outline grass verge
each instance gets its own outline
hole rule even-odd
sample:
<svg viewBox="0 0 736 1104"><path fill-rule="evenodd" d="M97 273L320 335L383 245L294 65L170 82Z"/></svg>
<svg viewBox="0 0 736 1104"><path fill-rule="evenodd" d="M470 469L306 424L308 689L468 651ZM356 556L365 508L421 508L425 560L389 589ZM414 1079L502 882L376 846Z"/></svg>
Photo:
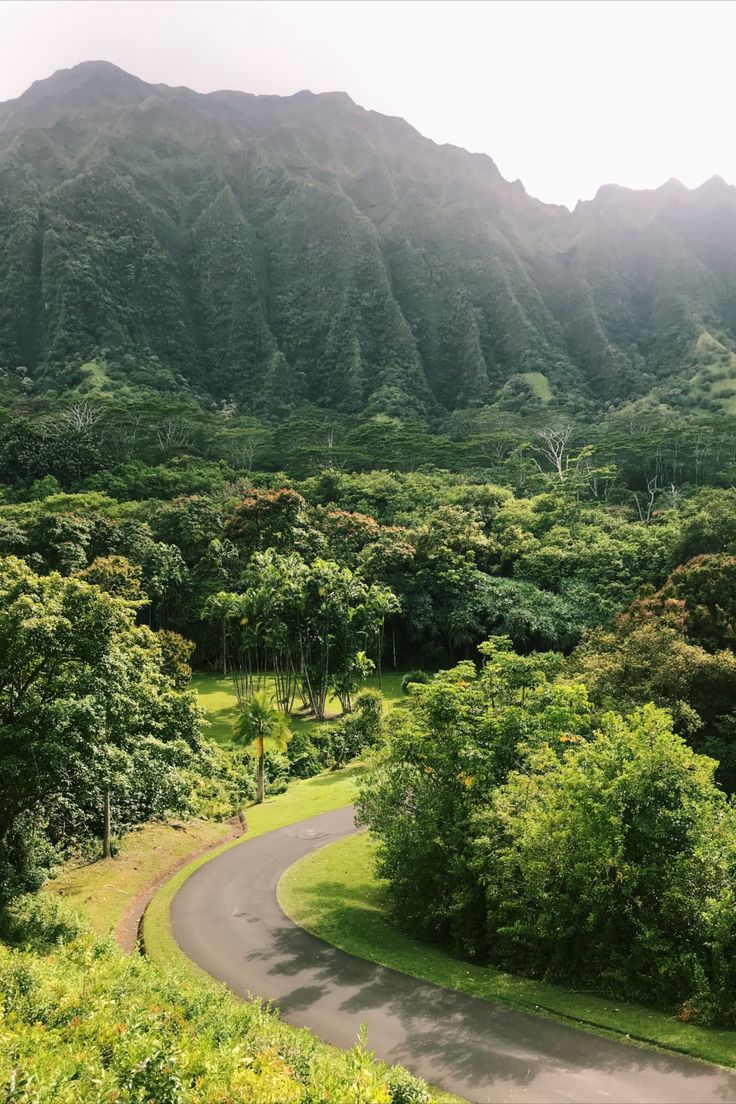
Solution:
<svg viewBox="0 0 736 1104"><path fill-rule="evenodd" d="M181 952L171 933L170 904L179 888L203 864L231 847L246 844L248 840L289 824L350 804L354 799L357 780L363 768L359 765L353 765L343 770L320 775L291 785L285 793L259 806L253 806L247 810L247 831L243 836L201 856L174 875L155 895L149 905L144 918L144 941L147 954L164 969L175 964L182 965L191 973L201 977L204 973Z"/></svg>
<svg viewBox="0 0 736 1104"><path fill-rule="evenodd" d="M146 824L125 834L115 858L83 865L69 866L45 886L43 891L59 895L86 915L94 932L103 935L113 931L122 918L130 901L165 872L187 856L226 840L230 834L230 826L224 823L201 820L189 820L179 829L164 823Z"/></svg>
<svg viewBox="0 0 736 1104"><path fill-rule="evenodd" d="M332 843L304 857L283 874L277 889L280 906L295 923L335 946L363 958L435 984L487 1000L498 1001L531 1013L574 1022L577 1026L646 1043L725 1066L736 1066L736 1031L715 1029L680 1022L673 1016L642 1006L617 1002L469 964L402 934L386 919L385 885L374 874L375 843L365 832Z"/></svg>

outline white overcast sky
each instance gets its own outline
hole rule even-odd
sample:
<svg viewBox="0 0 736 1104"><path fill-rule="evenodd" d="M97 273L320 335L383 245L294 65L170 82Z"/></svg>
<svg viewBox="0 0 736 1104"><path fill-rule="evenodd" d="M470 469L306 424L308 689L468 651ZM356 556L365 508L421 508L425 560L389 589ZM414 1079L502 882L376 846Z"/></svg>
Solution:
<svg viewBox="0 0 736 1104"><path fill-rule="evenodd" d="M86 59L106 59L151 82L186 85L200 91L228 88L286 95L307 87L314 91L345 90L362 106L403 117L428 137L490 154L508 179L520 178L530 193L546 201L573 204L609 181L633 187L655 187L674 175L692 187L716 173L736 184L736 143L734 136L736 5L730 1L602 0L488 2L453 0L345 0L281 2L198 0L0 0L0 101L16 97L34 80Z"/></svg>

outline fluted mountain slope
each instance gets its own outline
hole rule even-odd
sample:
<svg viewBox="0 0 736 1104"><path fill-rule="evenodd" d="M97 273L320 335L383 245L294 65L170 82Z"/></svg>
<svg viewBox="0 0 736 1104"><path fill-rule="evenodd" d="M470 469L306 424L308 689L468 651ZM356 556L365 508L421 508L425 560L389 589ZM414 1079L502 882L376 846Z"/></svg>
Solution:
<svg viewBox="0 0 736 1104"><path fill-rule="evenodd" d="M540 395L583 395L594 405L627 401L656 390L683 401L713 363L729 385L736 337L736 190L716 178L692 192L673 181L650 193L608 186L573 212L528 197L520 183L505 182L490 158L428 141L403 121L358 108L345 93L278 97L219 91L208 95L144 82L104 62L89 62L36 83L19 99L0 105L0 365L12 382L24 375L34 388L60 390L78 385L80 366L94 356L104 357L115 377L237 402L244 411L276 412L304 400L348 412L422 413L491 402L510 390L539 403Z"/></svg>

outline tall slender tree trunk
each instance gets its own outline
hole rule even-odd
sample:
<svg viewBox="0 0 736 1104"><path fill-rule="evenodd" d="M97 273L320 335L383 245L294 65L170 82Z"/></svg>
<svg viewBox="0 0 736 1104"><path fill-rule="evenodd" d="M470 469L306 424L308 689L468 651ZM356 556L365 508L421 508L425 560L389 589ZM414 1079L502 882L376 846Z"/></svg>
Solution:
<svg viewBox="0 0 736 1104"><path fill-rule="evenodd" d="M257 744L258 752L258 766L256 803L263 803L265 798L265 762L264 739L260 737Z"/></svg>
<svg viewBox="0 0 736 1104"><path fill-rule="evenodd" d="M103 859L111 858L111 798L109 789L106 789L104 797L104 810L103 833Z"/></svg>

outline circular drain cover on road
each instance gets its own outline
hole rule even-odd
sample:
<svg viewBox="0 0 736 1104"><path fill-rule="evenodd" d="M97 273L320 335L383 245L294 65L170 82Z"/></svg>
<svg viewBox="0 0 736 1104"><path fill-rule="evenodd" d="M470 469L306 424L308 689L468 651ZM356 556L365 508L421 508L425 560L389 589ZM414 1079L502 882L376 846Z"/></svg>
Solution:
<svg viewBox="0 0 736 1104"><path fill-rule="evenodd" d="M297 834L297 838L304 839L314 839L323 837L329 834L328 832L308 829Z"/></svg>

